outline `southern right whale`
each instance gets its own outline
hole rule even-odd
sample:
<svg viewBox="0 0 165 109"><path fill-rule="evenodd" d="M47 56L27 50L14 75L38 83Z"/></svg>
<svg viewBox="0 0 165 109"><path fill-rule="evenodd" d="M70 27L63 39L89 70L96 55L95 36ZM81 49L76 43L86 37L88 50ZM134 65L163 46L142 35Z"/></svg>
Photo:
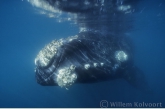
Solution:
<svg viewBox="0 0 165 109"><path fill-rule="evenodd" d="M36 1L43 5L39 7L49 6L52 8L57 9L63 12L68 12L73 14L77 17L74 17L73 21L75 21L80 28L80 32L76 35L66 38L62 38L58 40L54 40L45 46L39 53L35 59L35 63L36 67L35 69L36 77L37 82L42 85L47 86L58 86L68 88L75 83L90 83L111 80L121 78L123 78L131 84L136 87L142 89L147 87L147 83L143 72L135 65L133 60L134 56L133 44L132 43L125 33L131 30L133 23L133 19L132 15L135 11L138 0L42 0L44 1L36 0L30 0L28 1L37 7Z"/></svg>

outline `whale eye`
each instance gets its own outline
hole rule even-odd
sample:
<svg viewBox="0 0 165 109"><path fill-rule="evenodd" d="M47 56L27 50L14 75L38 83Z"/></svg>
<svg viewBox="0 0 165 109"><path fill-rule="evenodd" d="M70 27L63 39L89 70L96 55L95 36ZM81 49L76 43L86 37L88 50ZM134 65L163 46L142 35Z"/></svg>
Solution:
<svg viewBox="0 0 165 109"><path fill-rule="evenodd" d="M123 62L127 60L128 58L127 54L123 51L116 51L115 53L115 57L118 61Z"/></svg>

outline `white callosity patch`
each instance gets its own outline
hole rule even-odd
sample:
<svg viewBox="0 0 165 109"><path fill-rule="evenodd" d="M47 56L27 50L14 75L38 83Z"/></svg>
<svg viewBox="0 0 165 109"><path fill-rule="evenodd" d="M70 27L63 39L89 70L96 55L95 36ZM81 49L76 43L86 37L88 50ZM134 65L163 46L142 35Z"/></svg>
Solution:
<svg viewBox="0 0 165 109"><path fill-rule="evenodd" d="M69 66L71 67L66 67L59 69L56 80L55 80L60 87L65 87L67 89L76 81L77 77L77 76L75 72L75 66L73 65Z"/></svg>
<svg viewBox="0 0 165 109"><path fill-rule="evenodd" d="M118 61L123 62L127 60L128 58L127 54L123 51L116 51L115 53L115 57L117 60Z"/></svg>
<svg viewBox="0 0 165 109"><path fill-rule="evenodd" d="M97 67L98 65L98 63L93 63L94 67Z"/></svg>
<svg viewBox="0 0 165 109"><path fill-rule="evenodd" d="M85 63L84 68L88 70L90 68L90 64L86 64Z"/></svg>
<svg viewBox="0 0 165 109"><path fill-rule="evenodd" d="M105 64L101 62L100 64L99 64L95 62L94 61L93 65L87 64L84 65L84 67L87 71L90 67L94 66L92 67L98 67L99 66L103 67L104 65Z"/></svg>
<svg viewBox="0 0 165 109"><path fill-rule="evenodd" d="M78 38L78 35L74 35L76 36L71 36L67 38L67 41L71 42L72 41Z"/></svg>
<svg viewBox="0 0 165 109"><path fill-rule="evenodd" d="M105 63L100 63L101 66L105 65L103 64Z"/></svg>
<svg viewBox="0 0 165 109"><path fill-rule="evenodd" d="M53 57L57 54L58 50L58 49L62 44L63 46L63 40L62 39L58 41L54 40L43 48L39 53L35 59L35 65L38 65L43 67L47 66Z"/></svg>
<svg viewBox="0 0 165 109"><path fill-rule="evenodd" d="M80 27L79 30L81 32L83 32L87 31L87 28L83 27Z"/></svg>

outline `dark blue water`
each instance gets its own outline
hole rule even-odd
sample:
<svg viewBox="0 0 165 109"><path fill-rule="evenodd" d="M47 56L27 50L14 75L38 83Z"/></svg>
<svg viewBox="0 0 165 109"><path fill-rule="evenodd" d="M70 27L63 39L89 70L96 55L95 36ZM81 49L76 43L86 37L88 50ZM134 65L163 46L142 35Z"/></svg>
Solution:
<svg viewBox="0 0 165 109"><path fill-rule="evenodd" d="M46 86L48 87L41 86L36 83L34 70L35 66L34 64L34 60L40 49L44 47L44 45L48 43L52 40L70 36L78 33L78 27L70 22L66 22L58 23L55 19L47 17L43 15L37 14L32 6L26 1L19 0L11 1L1 0L0 3L0 70L0 107L100 107L100 101L105 99L108 103L108 107L110 107L110 103L115 102L132 103L136 102L155 103L162 103L161 107L165 107L165 38L165 4L164 0L142 1L139 5L139 12L135 14L134 30L128 33L135 45L135 61L137 66L144 71L151 89L151 91L147 93L142 92L133 87L124 80L115 80L111 81L92 84L76 84L72 86L68 91L63 88Z"/></svg>

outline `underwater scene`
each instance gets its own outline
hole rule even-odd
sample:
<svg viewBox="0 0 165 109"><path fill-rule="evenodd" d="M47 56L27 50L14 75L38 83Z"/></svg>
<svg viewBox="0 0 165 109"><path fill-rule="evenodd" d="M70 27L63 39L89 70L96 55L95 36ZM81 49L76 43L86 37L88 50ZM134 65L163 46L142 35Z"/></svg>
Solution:
<svg viewBox="0 0 165 109"><path fill-rule="evenodd" d="M165 106L165 19L165 0L16 0L12 1L2 0L0 2L0 59L0 108L164 108Z"/></svg>

